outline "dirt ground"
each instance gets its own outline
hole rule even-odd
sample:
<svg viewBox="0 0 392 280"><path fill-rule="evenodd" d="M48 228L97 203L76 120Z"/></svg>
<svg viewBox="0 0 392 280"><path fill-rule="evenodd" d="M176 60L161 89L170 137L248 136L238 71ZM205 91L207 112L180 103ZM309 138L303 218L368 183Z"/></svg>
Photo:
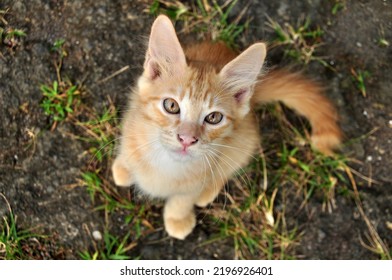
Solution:
<svg viewBox="0 0 392 280"><path fill-rule="evenodd" d="M68 55L64 60L63 75L82 82L88 93L83 102L98 110L106 106L110 97L118 108L123 109L134 81L141 72L146 39L154 17L145 11L147 1L131 0L112 1L104 0L69 1L40 0L2 0L0 10L10 9L6 19L9 25L24 30L27 35L13 50L0 44L0 105L0 192L6 197L18 219L18 224L24 228L33 228L56 234L56 244L65 250L50 252L47 258L81 258L77 253L91 246L91 238L87 231L102 230L105 218L94 207L86 190L80 187L72 188L80 177L80 171L89 159L84 153L86 146L72 136L74 128L65 122L52 131L48 130L48 119L38 104L42 99L40 85L56 79L52 56L48 50L59 37L65 39ZM332 15L335 0L283 1L251 1L247 16L253 19L241 44L246 45L259 40L270 41L274 36L266 26L267 16L281 23L287 22L295 24L300 17L308 16L314 26L319 26L324 30L323 43L319 53L336 71L314 64L307 66L306 72L327 86L327 93L338 107L341 118L341 124L348 143L343 150L348 156L357 160L353 167L360 173L372 178L375 182L369 186L368 182L358 179L358 185L366 213L385 243L392 247L392 232L388 225L392 220L392 92L392 47L379 45L380 37L392 43L392 1L347 0L343 9ZM376 259L380 257L363 246L360 240L365 239L367 228L353 200L337 196L337 209L331 213L321 212L321 202L316 199L310 200L305 211L291 216L305 233L301 238L295 254L299 259ZM208 224L200 224L186 241L177 241L166 238L162 229L152 233L144 242L138 245L134 254L144 259L230 259L234 257L232 244L228 241L215 242L208 246L199 246L210 234ZM352 79L351 68L366 70L371 74L366 80L366 98L359 92ZM285 64L279 52L271 52L267 65ZM128 70L105 82L99 82L124 66L129 66ZM0 217L7 213L6 203L0 198ZM249 1L239 1L238 10ZM293 200L288 204L295 209L297 201ZM119 218L118 227L124 226Z"/></svg>

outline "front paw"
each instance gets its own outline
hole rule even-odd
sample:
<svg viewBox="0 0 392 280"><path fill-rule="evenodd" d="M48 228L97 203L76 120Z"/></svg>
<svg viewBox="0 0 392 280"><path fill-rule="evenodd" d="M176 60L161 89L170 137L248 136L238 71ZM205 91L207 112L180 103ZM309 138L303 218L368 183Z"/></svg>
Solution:
<svg viewBox="0 0 392 280"><path fill-rule="evenodd" d="M131 186L133 182L132 179L132 175L130 171L119 161L121 160L116 159L113 164L112 167L112 172L114 181L117 186L126 187L127 187Z"/></svg>
<svg viewBox="0 0 392 280"><path fill-rule="evenodd" d="M167 217L164 218L165 228L169 236L173 237L177 239L183 240L191 233L194 228L196 224L196 220L195 215L192 211L191 213L184 217L185 218L178 219Z"/></svg>
<svg viewBox="0 0 392 280"><path fill-rule="evenodd" d="M198 198L195 203L196 206L204 208L205 207L214 201L216 197L219 193L219 190L215 188L205 188Z"/></svg>

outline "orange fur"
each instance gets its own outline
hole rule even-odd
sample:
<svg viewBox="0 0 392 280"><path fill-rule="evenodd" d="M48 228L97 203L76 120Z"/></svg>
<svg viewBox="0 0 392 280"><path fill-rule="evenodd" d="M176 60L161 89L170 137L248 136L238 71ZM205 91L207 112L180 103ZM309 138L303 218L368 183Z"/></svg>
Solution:
<svg viewBox="0 0 392 280"><path fill-rule="evenodd" d="M322 93L322 88L316 83L306 78L299 73L290 73L283 70L276 70L269 73L259 81L256 86L252 101L254 108L261 104L276 101L280 101L308 119L312 128L312 136L311 141L315 148L324 153L328 154L332 154L333 150L339 146L342 136L341 131L337 123L338 119L338 115L333 105Z"/></svg>
<svg viewBox="0 0 392 280"><path fill-rule="evenodd" d="M160 15L153 25L143 73L131 98L129 109L124 117L121 141L118 150L118 155L113 164L112 169L115 183L120 186L129 186L135 183L145 194L166 199L165 209L163 213L166 231L175 238L183 239L190 233L195 225L194 205L204 206L213 201L229 178L247 163L261 142L255 115L249 110L261 103L273 101L282 101L309 119L313 129L312 139L316 147L325 152L329 152L339 143L340 131L336 124L336 114L330 102L320 94L320 89L317 85L297 74L276 71L268 74L260 81L258 77L265 55L265 47L263 43L254 44L238 56L222 44L203 43L183 50L175 34L174 28L166 17ZM175 113L168 113L164 106L166 98L175 101L180 109ZM220 112L224 117L216 124L207 123L206 116L213 112Z"/></svg>

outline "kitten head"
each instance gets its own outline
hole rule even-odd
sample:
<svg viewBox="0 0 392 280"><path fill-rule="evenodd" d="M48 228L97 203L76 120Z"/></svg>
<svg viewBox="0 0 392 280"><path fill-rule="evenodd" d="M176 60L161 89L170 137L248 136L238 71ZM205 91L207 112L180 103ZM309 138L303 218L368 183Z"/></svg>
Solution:
<svg viewBox="0 0 392 280"><path fill-rule="evenodd" d="M153 24L144 66L144 72L139 80L136 99L144 121L150 129L149 134L157 134L159 144L177 160L189 160L219 150L219 145L225 144L225 139L230 137L248 114L250 109L250 99L265 57L266 52L265 45L261 43L254 44L237 57L229 62L222 68L218 69L213 65L203 64L196 67L188 64L183 50L179 42L171 22L166 16L159 16Z"/></svg>

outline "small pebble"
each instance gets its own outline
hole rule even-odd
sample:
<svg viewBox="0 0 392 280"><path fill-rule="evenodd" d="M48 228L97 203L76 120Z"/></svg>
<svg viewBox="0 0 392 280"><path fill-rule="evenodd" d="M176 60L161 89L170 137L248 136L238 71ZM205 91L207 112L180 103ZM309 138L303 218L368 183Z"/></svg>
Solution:
<svg viewBox="0 0 392 280"><path fill-rule="evenodd" d="M359 42L356 43L356 44L358 48L361 48L362 46L363 45Z"/></svg>
<svg viewBox="0 0 392 280"><path fill-rule="evenodd" d="M392 127L392 120L389 120L388 125L391 129Z"/></svg>
<svg viewBox="0 0 392 280"><path fill-rule="evenodd" d="M366 160L370 162L371 161L373 160L373 157L371 156L367 156Z"/></svg>
<svg viewBox="0 0 392 280"><path fill-rule="evenodd" d="M101 235L100 231L96 230L92 232L92 236L95 241L99 241L102 240L102 233Z"/></svg>

